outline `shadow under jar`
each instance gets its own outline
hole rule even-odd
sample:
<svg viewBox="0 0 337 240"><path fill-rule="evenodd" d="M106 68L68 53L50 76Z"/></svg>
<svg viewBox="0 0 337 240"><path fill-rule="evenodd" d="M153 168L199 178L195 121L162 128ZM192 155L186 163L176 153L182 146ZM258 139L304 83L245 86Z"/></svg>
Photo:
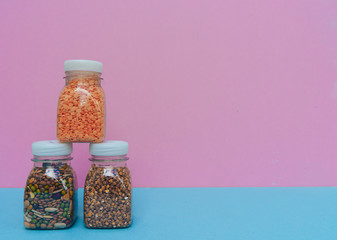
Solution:
<svg viewBox="0 0 337 240"><path fill-rule="evenodd" d="M64 63L66 84L59 97L57 113L57 137L60 142L93 142L97 143L104 141L105 127L105 103L104 92L101 86L101 79L102 63L94 61L84 60L69 60Z"/></svg>
<svg viewBox="0 0 337 240"><path fill-rule="evenodd" d="M131 223L131 198L132 192L130 171L127 166L126 162L128 159L127 155L128 149L128 143L121 141L109 141L102 143L90 145L90 152L92 156L91 160L92 164L86 178L84 192L84 221L87 228L122 228L129 227Z"/></svg>
<svg viewBox="0 0 337 240"><path fill-rule="evenodd" d="M74 222L76 218L75 211L75 199L77 187L76 175L69 163L72 158L70 154L72 150L71 144L61 143L57 141L42 141L33 143L32 148L34 158L32 159L34 166L27 179L24 195L24 224L27 229L56 229L69 228Z"/></svg>

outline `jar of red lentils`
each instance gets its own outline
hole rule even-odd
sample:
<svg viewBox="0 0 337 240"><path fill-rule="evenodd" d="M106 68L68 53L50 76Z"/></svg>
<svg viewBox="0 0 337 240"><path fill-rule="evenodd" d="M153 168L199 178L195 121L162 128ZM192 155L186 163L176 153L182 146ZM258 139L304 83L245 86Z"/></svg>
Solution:
<svg viewBox="0 0 337 240"><path fill-rule="evenodd" d="M126 163L128 159L127 155L128 151L128 143L123 141L107 141L102 143L94 143L90 144L90 150L92 165L87 175L84 190L84 222L87 228L122 228L129 227L131 223L131 196L132 192L130 171Z"/></svg>
<svg viewBox="0 0 337 240"><path fill-rule="evenodd" d="M83 142L98 143L104 141L105 127L105 102L104 93L101 84L102 63L96 61L84 60L69 60L64 63L65 76L66 84L59 97L57 113L57 137L60 142Z"/></svg>

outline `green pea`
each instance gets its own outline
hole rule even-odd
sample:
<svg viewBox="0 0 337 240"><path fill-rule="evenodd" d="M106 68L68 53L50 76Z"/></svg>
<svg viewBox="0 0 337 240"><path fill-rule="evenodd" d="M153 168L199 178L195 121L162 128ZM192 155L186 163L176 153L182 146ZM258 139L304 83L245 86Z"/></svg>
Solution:
<svg viewBox="0 0 337 240"><path fill-rule="evenodd" d="M39 194L40 194L41 190L40 192L40 188L39 190L38 188L36 192Z"/></svg>
<svg viewBox="0 0 337 240"><path fill-rule="evenodd" d="M72 216L68 214L67 217L67 219L70 219L71 217Z"/></svg>
<svg viewBox="0 0 337 240"><path fill-rule="evenodd" d="M33 186L32 185L31 189L33 192L37 189Z"/></svg>
<svg viewBox="0 0 337 240"><path fill-rule="evenodd" d="M67 207L63 209L65 210L64 211L66 212L70 209Z"/></svg>
<svg viewBox="0 0 337 240"><path fill-rule="evenodd" d="M40 223L37 223L36 226L38 229L40 227Z"/></svg>
<svg viewBox="0 0 337 240"><path fill-rule="evenodd" d="M37 218L36 215L33 215L33 219L36 219Z"/></svg>
<svg viewBox="0 0 337 240"><path fill-rule="evenodd" d="M44 198L48 198L49 196L50 195L46 194L45 193Z"/></svg>
<svg viewBox="0 0 337 240"><path fill-rule="evenodd" d="M62 216L65 217L67 216L67 213L65 212L63 212Z"/></svg>
<svg viewBox="0 0 337 240"><path fill-rule="evenodd" d="M31 184L29 184L30 189L33 185Z"/></svg>
<svg viewBox="0 0 337 240"><path fill-rule="evenodd" d="M32 219L32 223L36 224L35 223L38 221L36 219Z"/></svg>
<svg viewBox="0 0 337 240"><path fill-rule="evenodd" d="M44 186L45 189L49 189L49 186L47 185Z"/></svg>
<svg viewBox="0 0 337 240"><path fill-rule="evenodd" d="M64 208L64 203L61 203L60 207L63 208Z"/></svg>
<svg viewBox="0 0 337 240"><path fill-rule="evenodd" d="M46 193L49 193L49 191L47 190L43 191Z"/></svg>
<svg viewBox="0 0 337 240"><path fill-rule="evenodd" d="M70 185L68 182L66 185L69 189Z"/></svg>
<svg viewBox="0 0 337 240"><path fill-rule="evenodd" d="M58 186L60 184L57 182L56 181L55 186Z"/></svg>
<svg viewBox="0 0 337 240"><path fill-rule="evenodd" d="M63 189L61 192L62 195L65 195L66 193Z"/></svg>

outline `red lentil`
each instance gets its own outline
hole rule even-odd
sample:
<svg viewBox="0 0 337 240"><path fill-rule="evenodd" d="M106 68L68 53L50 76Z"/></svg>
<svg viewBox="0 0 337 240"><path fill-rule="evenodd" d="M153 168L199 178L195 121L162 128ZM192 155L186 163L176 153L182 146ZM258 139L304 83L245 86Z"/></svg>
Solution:
<svg viewBox="0 0 337 240"><path fill-rule="evenodd" d="M57 137L60 142L92 142L96 143L104 141L105 123L105 109L104 92L100 85L101 78L100 77L100 73L96 72L80 71L71 71L66 73L66 85L63 89L59 97L57 116Z"/></svg>

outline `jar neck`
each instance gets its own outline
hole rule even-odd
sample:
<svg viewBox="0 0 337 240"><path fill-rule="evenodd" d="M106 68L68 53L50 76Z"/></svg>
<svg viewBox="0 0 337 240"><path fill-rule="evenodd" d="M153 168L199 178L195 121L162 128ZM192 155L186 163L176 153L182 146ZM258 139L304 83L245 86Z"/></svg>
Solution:
<svg viewBox="0 0 337 240"><path fill-rule="evenodd" d="M126 167L126 163L129 158L128 159L127 155L109 156L98 156L92 155L92 156L89 160L93 162L93 165L94 163L96 167L109 167L107 166L114 167Z"/></svg>
<svg viewBox="0 0 337 240"><path fill-rule="evenodd" d="M69 155L51 156L38 156L34 155L34 157L32 160L34 163L34 167L40 167L50 165L63 165L65 164L70 165L70 160L71 162L72 158L70 154Z"/></svg>
<svg viewBox="0 0 337 240"><path fill-rule="evenodd" d="M96 86L100 86L102 78L101 77L101 73L97 72L89 71L66 71L65 74L66 74L65 78L66 82L66 85L81 85Z"/></svg>

